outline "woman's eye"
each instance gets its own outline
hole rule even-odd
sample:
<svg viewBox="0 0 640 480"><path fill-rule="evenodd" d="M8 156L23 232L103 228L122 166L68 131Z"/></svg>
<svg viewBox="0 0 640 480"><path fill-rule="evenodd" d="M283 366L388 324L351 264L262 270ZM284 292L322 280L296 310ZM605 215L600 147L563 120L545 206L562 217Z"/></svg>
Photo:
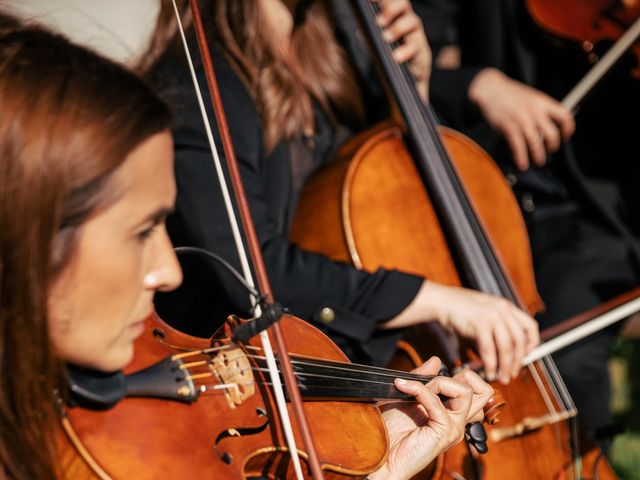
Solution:
<svg viewBox="0 0 640 480"><path fill-rule="evenodd" d="M137 236L140 241L143 241L147 239L152 235L156 228L157 228L158 224L156 224L152 226L140 232L139 232Z"/></svg>

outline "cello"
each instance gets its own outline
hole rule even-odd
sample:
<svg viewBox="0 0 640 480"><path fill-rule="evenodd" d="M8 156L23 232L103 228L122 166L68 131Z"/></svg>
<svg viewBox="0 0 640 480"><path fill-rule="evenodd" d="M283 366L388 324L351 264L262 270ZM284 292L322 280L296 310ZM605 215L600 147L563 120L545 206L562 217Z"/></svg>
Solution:
<svg viewBox="0 0 640 480"><path fill-rule="evenodd" d="M450 285L465 285L484 292L505 297L533 315L543 307L536 290L526 231L510 187L490 158L475 144L459 133L438 127L434 113L420 102L408 69L393 62L392 49L385 41L376 22L376 5L369 0L352 0L353 4L378 60L392 98L396 121L380 125L360 135L344 146L335 162L318 174L305 187L291 232L291 240L302 248L320 253L370 271L380 267L397 269ZM597 451L593 450L582 456L577 430L576 409L550 357L546 357L524 369L503 391L507 405L501 421L509 427L535 418L537 427L524 433L516 431L489 444L489 453L478 459L473 451L462 452L460 448L446 452L435 478L513 478L514 472L532 478L584 478L583 474L611 478L616 477L606 463L599 460ZM423 325L410 329L401 360L406 366L420 361L433 351L432 330Z"/></svg>

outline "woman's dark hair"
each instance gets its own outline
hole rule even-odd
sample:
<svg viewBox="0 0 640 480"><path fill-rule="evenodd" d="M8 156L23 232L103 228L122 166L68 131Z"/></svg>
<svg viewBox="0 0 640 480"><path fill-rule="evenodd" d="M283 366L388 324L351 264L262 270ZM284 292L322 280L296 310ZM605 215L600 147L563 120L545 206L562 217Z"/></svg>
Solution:
<svg viewBox="0 0 640 480"><path fill-rule="evenodd" d="M64 363L55 357L48 335L48 296L50 288L73 254L79 229L88 217L114 200L109 180L131 151L151 136L169 127L169 112L143 81L116 64L69 42L64 38L36 27L20 27L12 18L0 17L0 474L13 479L52 479L61 474L55 460L55 428L58 414L54 392L61 391Z"/></svg>
<svg viewBox="0 0 640 480"><path fill-rule="evenodd" d="M218 44L255 98L263 122L265 143L268 150L274 148L280 140L290 139L303 133L305 127L314 123L313 101L317 103L334 124L341 120L355 129L364 123L364 106L359 84L346 52L336 40L333 8L330 1L318 0L305 6L306 11L303 17L298 19L291 38L290 55L294 60L283 57L274 46L257 0L213 0L206 3L205 18L213 18L210 35Z"/></svg>

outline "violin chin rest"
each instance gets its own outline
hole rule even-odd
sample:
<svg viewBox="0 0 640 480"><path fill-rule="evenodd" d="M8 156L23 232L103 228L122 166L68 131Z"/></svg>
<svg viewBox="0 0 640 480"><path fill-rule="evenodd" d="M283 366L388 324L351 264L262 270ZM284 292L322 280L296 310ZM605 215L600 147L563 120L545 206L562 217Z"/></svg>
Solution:
<svg viewBox="0 0 640 480"><path fill-rule="evenodd" d="M188 403L195 401L198 397L199 393L194 384L188 377L188 372L181 369L182 361L168 357L148 367L128 375L120 371L109 373L68 365L67 374L69 393L69 405L94 410L105 410L113 407L125 397L141 397L162 399Z"/></svg>
<svg viewBox="0 0 640 480"><path fill-rule="evenodd" d="M83 408L94 410L105 410L111 408L121 400L127 394L125 376L122 371L107 373L89 369L82 368L72 365L68 365L67 370L67 375L69 391L69 405L73 407L77 406Z"/></svg>

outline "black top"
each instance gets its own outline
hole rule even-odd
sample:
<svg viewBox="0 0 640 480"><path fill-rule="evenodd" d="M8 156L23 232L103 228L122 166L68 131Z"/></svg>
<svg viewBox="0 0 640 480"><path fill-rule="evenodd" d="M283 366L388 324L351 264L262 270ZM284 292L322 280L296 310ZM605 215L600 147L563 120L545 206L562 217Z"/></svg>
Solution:
<svg viewBox="0 0 640 480"><path fill-rule="evenodd" d="M326 257L301 250L288 241L289 227L300 185L293 177L292 151L306 148L305 143L314 143L311 156L295 167L303 176L328 161L341 140L321 114L317 116L319 129L315 137L294 142L282 142L269 154L265 150L260 119L252 98L229 64L214 51L214 65L241 173L275 298L296 315L314 323L328 333L353 360L383 365L387 362L402 331L377 331L378 324L399 314L415 297L423 279L396 271L379 270L372 274L357 269L349 265L333 262ZM161 94L173 109L178 194L175 214L168 219L168 228L175 245L193 245L203 247L220 255L239 268L239 262L228 221L190 75L184 60L168 55L160 61L155 77L161 84ZM199 261L190 261L185 270L185 283L178 293L156 302L161 315L184 330L201 335L209 335L228 313L246 312L248 305L247 295L229 281L202 269ZM326 306L334 311L335 319L327 324L319 323L320 313ZM202 66L196 64L200 85L206 85ZM209 96L205 93L205 105L210 106ZM219 136L215 131L217 144L220 148ZM363 82L367 84L367 75L363 74Z"/></svg>
<svg viewBox="0 0 640 480"><path fill-rule="evenodd" d="M511 159L511 153L503 137L483 119L479 110L468 99L468 88L475 75L484 67L496 67L511 77L533 86L558 99L562 99L590 67L578 45L564 42L565 48L558 48L559 41L538 28L530 18L523 2L516 0L411 0L418 6L429 36L431 22L442 22L455 27L462 54L460 70L433 70L430 97L443 119L479 142L500 165L514 185L514 191L521 202L534 244L549 244L548 231L559 233L569 225L564 219L581 215L587 216L624 236L639 258L640 246L628 231L628 227L637 235L640 229L636 213L640 200L631 168L630 153L636 150L632 143L640 123L632 114L633 121L617 121L625 109L630 114L640 99L640 91L629 74L629 59L623 59L581 106L576 118L576 131L570 143L565 145L544 168L531 168L524 172L518 172ZM554 225L538 236L535 225ZM445 28L441 25L433 33L438 35ZM437 45L447 40L439 39Z"/></svg>

